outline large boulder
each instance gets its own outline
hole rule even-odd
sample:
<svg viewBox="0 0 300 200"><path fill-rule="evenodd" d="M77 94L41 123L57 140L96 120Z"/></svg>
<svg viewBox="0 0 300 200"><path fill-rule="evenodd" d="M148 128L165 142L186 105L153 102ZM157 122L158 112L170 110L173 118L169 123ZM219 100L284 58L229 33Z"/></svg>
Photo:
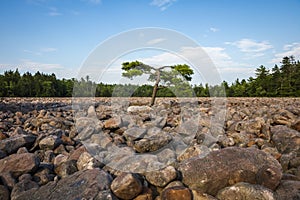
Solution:
<svg viewBox="0 0 300 200"><path fill-rule="evenodd" d="M113 199L113 195L109 190L109 186L112 181L112 177L106 172L102 170L96 169L87 170L79 171L67 177L62 179L57 182L51 182L39 188L34 188L14 195L14 200L27 200L29 196L33 200L43 199L54 200L77 199L93 199L97 200L108 199Z"/></svg>
<svg viewBox="0 0 300 200"><path fill-rule="evenodd" d="M39 166L40 162L38 158L35 154L29 153L23 153L21 154L13 154L0 160L0 174L3 173L10 173L14 176L17 177L25 173L31 173L36 171L36 170Z"/></svg>
<svg viewBox="0 0 300 200"><path fill-rule="evenodd" d="M286 154L292 152L296 152L300 150L300 132L282 125L279 125L271 127L271 133L273 134L272 139L276 147L280 153Z"/></svg>
<svg viewBox="0 0 300 200"><path fill-rule="evenodd" d="M193 157L180 164L179 171L181 171L183 179L183 183L191 188L199 191L205 193L216 195L219 190L225 187L241 182L247 182L253 184L260 184L272 190L274 190L278 185L282 175L282 168L278 161L270 155L260 150L252 148L247 148L230 147L209 153L206 157Z"/></svg>
<svg viewBox="0 0 300 200"><path fill-rule="evenodd" d="M0 150L1 150L7 153L7 154L11 154L17 152L17 150L21 147L26 147L30 148L30 147L34 142L36 138L36 136L30 135L18 135L13 137L12 137L2 140L0 140Z"/></svg>
<svg viewBox="0 0 300 200"><path fill-rule="evenodd" d="M247 183L242 182L236 184L232 186L227 187L219 191L216 197L220 200L226 200L239 199L243 199L268 200L276 200L272 191L262 186L258 185L254 185Z"/></svg>
<svg viewBox="0 0 300 200"><path fill-rule="evenodd" d="M286 200L284 199L295 200L300 199L300 181L286 180L282 180L280 184L276 190L276 196L278 200Z"/></svg>

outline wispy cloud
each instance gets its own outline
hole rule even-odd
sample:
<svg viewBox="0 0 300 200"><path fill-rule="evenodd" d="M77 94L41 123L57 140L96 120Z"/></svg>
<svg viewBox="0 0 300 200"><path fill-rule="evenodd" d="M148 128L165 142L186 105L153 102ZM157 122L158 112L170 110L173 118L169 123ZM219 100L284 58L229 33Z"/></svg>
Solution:
<svg viewBox="0 0 300 200"><path fill-rule="evenodd" d="M215 32L214 33L219 31L219 29L214 27L212 27L209 29L211 32Z"/></svg>
<svg viewBox="0 0 300 200"><path fill-rule="evenodd" d="M293 56L297 59L300 59L300 43L291 43L293 44L288 44L283 47L283 52L277 53L276 53L274 58L271 61L271 63L278 63L283 60L281 59L286 56Z"/></svg>
<svg viewBox="0 0 300 200"><path fill-rule="evenodd" d="M241 40L234 42L226 42L226 44L235 46L241 50L242 52L247 53L260 53L273 48L273 47L270 43L266 41L258 42L254 40L250 39L241 39Z"/></svg>
<svg viewBox="0 0 300 200"><path fill-rule="evenodd" d="M36 51L30 50L27 49L23 50L23 52L34 55L39 56L40 56L46 53L50 53L58 51L58 50L57 48L49 47L43 47L45 48L41 48L41 49Z"/></svg>
<svg viewBox="0 0 300 200"><path fill-rule="evenodd" d="M166 40L165 38L158 38L151 40L147 42L148 45L152 45L160 43Z"/></svg>
<svg viewBox="0 0 300 200"><path fill-rule="evenodd" d="M45 48L41 48L41 51L44 52L54 52L58 50L57 48L47 47Z"/></svg>
<svg viewBox="0 0 300 200"><path fill-rule="evenodd" d="M165 10L175 2L178 0L151 0L153 1L149 4L153 6L159 7L161 11L164 11Z"/></svg>
<svg viewBox="0 0 300 200"><path fill-rule="evenodd" d="M96 5L101 3L101 0L83 0L81 1L87 2L87 3Z"/></svg>
<svg viewBox="0 0 300 200"><path fill-rule="evenodd" d="M49 16L59 16L63 14L61 13L60 13L56 7L50 7L49 9L50 11L48 13Z"/></svg>

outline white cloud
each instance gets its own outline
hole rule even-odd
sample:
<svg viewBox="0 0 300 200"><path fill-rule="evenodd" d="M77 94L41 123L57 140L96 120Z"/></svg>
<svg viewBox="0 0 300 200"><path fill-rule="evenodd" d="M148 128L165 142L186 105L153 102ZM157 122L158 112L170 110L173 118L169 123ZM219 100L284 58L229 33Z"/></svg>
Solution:
<svg viewBox="0 0 300 200"><path fill-rule="evenodd" d="M151 40L147 42L147 45L152 45L160 43L166 40L165 38L158 38Z"/></svg>
<svg viewBox="0 0 300 200"><path fill-rule="evenodd" d="M42 48L41 51L44 52L54 52L58 50L57 48L47 47L46 48Z"/></svg>
<svg viewBox="0 0 300 200"><path fill-rule="evenodd" d="M277 63L277 64L281 62L283 57L290 56L294 56L296 60L299 59L300 59L300 43L291 43L293 44L288 44L283 47L283 50L285 51L275 54L275 59L274 57L271 61L271 63Z"/></svg>
<svg viewBox="0 0 300 200"><path fill-rule="evenodd" d="M151 5L159 7L161 11L164 11L165 10L175 2L177 1L175 0L151 0L153 1L149 4Z"/></svg>
<svg viewBox="0 0 300 200"><path fill-rule="evenodd" d="M214 27L211 27L209 30L212 32L218 32L220 30Z"/></svg>
<svg viewBox="0 0 300 200"><path fill-rule="evenodd" d="M241 40L234 42L227 42L225 43L231 45L235 46L241 50L242 52L247 53L260 53L267 50L272 49L273 47L270 43L266 41L258 42L254 40L250 39L241 39Z"/></svg>
<svg viewBox="0 0 300 200"><path fill-rule="evenodd" d="M50 11L48 13L49 16L59 16L63 14L57 11L59 10L55 7L50 7L49 9Z"/></svg>

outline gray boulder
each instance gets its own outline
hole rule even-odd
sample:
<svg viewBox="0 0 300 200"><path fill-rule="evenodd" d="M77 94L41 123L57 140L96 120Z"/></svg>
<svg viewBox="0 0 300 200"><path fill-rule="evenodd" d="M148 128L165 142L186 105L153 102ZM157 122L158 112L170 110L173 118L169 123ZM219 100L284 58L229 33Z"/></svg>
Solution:
<svg viewBox="0 0 300 200"><path fill-rule="evenodd" d="M110 199L114 199L113 194L109 190L109 186L112 182L112 178L107 172L97 169L87 170L79 171L67 177L62 179L57 182L51 182L39 188L34 188L30 190L25 191L15 195L13 200L27 200L29 196L31 200L41 200L45 199L50 200L80 199L92 199L97 200Z"/></svg>

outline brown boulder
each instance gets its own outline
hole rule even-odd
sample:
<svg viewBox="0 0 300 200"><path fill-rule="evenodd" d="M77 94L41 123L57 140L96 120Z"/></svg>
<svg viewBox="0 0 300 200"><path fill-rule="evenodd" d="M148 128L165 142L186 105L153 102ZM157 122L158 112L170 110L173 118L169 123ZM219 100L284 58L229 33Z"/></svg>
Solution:
<svg viewBox="0 0 300 200"><path fill-rule="evenodd" d="M21 154L13 154L0 160L0 173L5 173L10 172L13 176L17 177L25 173L30 173L35 172L38 167L40 163L40 162L36 155L31 153L25 153Z"/></svg>
<svg viewBox="0 0 300 200"><path fill-rule="evenodd" d="M197 157L187 160L179 165L179 171L181 171L183 179L183 183L191 188L199 191L205 193L216 195L219 190L225 187L241 182L246 182L254 184L259 184L271 189L274 190L278 185L282 175L282 171L281 166L276 159L275 159L270 155L260 150L252 148L247 148L230 147L212 152L205 157Z"/></svg>

